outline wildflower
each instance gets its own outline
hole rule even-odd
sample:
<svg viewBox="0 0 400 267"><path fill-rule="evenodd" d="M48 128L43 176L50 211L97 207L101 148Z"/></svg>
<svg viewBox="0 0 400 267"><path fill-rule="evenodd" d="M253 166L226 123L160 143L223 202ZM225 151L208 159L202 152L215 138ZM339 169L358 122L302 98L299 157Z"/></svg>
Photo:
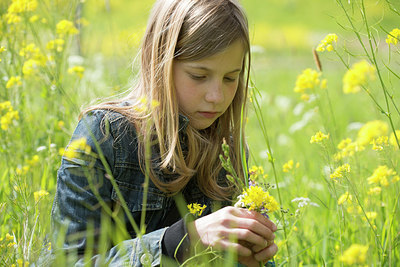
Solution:
<svg viewBox="0 0 400 267"><path fill-rule="evenodd" d="M369 79L370 80L374 80L375 78L375 68L365 60L364 60L357 63L353 64L351 68L348 70L344 76L343 81L343 91L345 94L356 93L360 91L362 87L366 85Z"/></svg>
<svg viewBox="0 0 400 267"><path fill-rule="evenodd" d="M361 145L357 142L353 142L352 139L348 138L344 139L339 143L337 147L340 151L334 155L335 162L336 161L338 161L346 157L353 156L355 152L361 151L365 149L365 147Z"/></svg>
<svg viewBox="0 0 400 267"><path fill-rule="evenodd" d="M338 201L338 205L342 205L347 202L351 203L352 199L352 195L350 194L348 194L350 193L346 191L344 194L339 197Z"/></svg>
<svg viewBox="0 0 400 267"><path fill-rule="evenodd" d="M318 131L315 135L311 137L310 142L311 143L321 143L325 140L329 139L329 133L326 135L320 131Z"/></svg>
<svg viewBox="0 0 400 267"><path fill-rule="evenodd" d="M62 20L56 24L56 33L61 37L68 34L72 35L80 33L79 32L79 30L75 27L73 22L66 20Z"/></svg>
<svg viewBox="0 0 400 267"><path fill-rule="evenodd" d="M18 167L16 169L16 174L21 175L26 175L30 169L30 166L26 165L25 164L22 168Z"/></svg>
<svg viewBox="0 0 400 267"><path fill-rule="evenodd" d="M6 86L7 90L8 89L14 86L20 86L22 85L21 76L13 76L7 81Z"/></svg>
<svg viewBox="0 0 400 267"><path fill-rule="evenodd" d="M0 47L0 54L5 51L6 51L5 47L1 46ZM0 63L2 61L0 57Z"/></svg>
<svg viewBox="0 0 400 267"><path fill-rule="evenodd" d="M307 90L313 90L317 87L321 87L321 83L320 79L321 73L311 69L312 68L307 68L297 77L296 84L294 90L294 92L302 94L301 98L304 100L308 99L309 97L307 93L306 94Z"/></svg>
<svg viewBox="0 0 400 267"><path fill-rule="evenodd" d="M72 159L77 157L79 152L83 152L86 154L90 154L91 150L91 148L88 144L87 146L87 142L86 138L82 137L83 138L76 139L72 141L64 152L63 156L68 159Z"/></svg>
<svg viewBox="0 0 400 267"><path fill-rule="evenodd" d="M293 170L294 165L294 161L292 160L290 160L284 164L283 167L283 172L291 172L289 171ZM295 167L297 168L301 165L299 164L301 163L297 162Z"/></svg>
<svg viewBox="0 0 400 267"><path fill-rule="evenodd" d="M77 76L81 79L83 78L83 74L85 70L84 67L80 66L75 66L73 67L68 69L68 73L70 74L74 74L79 75Z"/></svg>
<svg viewBox="0 0 400 267"><path fill-rule="evenodd" d="M310 205L313 206L318 207L320 206L316 203L312 202L311 201L309 198L301 197L297 197L299 198L294 198L294 199L290 201L293 202L298 202L298 208L302 208L302 207Z"/></svg>
<svg viewBox="0 0 400 267"><path fill-rule="evenodd" d="M58 39L50 40L46 45L46 49L50 50L54 50L58 52L62 52L64 48L65 40L60 38L56 38Z"/></svg>
<svg viewBox="0 0 400 267"><path fill-rule="evenodd" d="M347 164L342 165L335 169L335 170L330 176L331 179L334 179L343 178L345 174L350 172L350 165L346 163Z"/></svg>
<svg viewBox="0 0 400 267"><path fill-rule="evenodd" d="M63 129L65 125L64 121L60 120L61 121L58 121L57 125L59 129Z"/></svg>
<svg viewBox="0 0 400 267"><path fill-rule="evenodd" d="M10 233L6 233L6 239L5 237L6 241L12 241L16 238L14 236L9 234Z"/></svg>
<svg viewBox="0 0 400 267"><path fill-rule="evenodd" d="M257 186L251 186L250 188L244 189L242 195L238 196L239 200L235 205L237 207L241 207L256 211L264 214L273 212L279 209L278 204L272 195L271 197L268 192L264 191L261 187L256 185Z"/></svg>
<svg viewBox="0 0 400 267"><path fill-rule="evenodd" d="M10 124L14 121L19 119L19 115L18 111L13 110L13 108L10 101L8 101L0 103L0 112L4 110L7 112L5 114L1 116L0 121L0 125L2 130L8 130Z"/></svg>
<svg viewBox="0 0 400 267"><path fill-rule="evenodd" d="M398 148L398 145L396 139L395 134L392 132L389 138L389 141L390 145L395 146L393 147ZM400 139L400 130L396 130L395 132L398 139L399 137Z"/></svg>
<svg viewBox="0 0 400 267"><path fill-rule="evenodd" d="M391 44L396 45L398 42L400 38L400 29L396 28L392 30L387 36L386 43L390 46Z"/></svg>
<svg viewBox="0 0 400 267"><path fill-rule="evenodd" d="M196 216L196 217L201 216L202 213L207 206L206 205L202 205L197 203L191 203L193 204L188 204L187 207L188 208L190 213Z"/></svg>
<svg viewBox="0 0 400 267"><path fill-rule="evenodd" d="M368 250L368 246L357 244L353 244L342 254L344 255L340 256L340 261L345 263L349 265L360 264L364 263L366 259L366 255Z"/></svg>
<svg viewBox="0 0 400 267"><path fill-rule="evenodd" d="M368 184L379 184L386 187L389 185L388 179L391 175L392 176L396 175L396 173L393 169L389 169L386 165L381 165L383 166L379 166L376 168L371 176L367 178Z"/></svg>
<svg viewBox="0 0 400 267"><path fill-rule="evenodd" d="M28 165L33 166L37 165L39 162L39 157L38 155L34 155L31 160L27 160Z"/></svg>
<svg viewBox="0 0 400 267"><path fill-rule="evenodd" d="M80 18L75 21L77 25L80 25L81 27L88 26L90 24L88 20L84 18Z"/></svg>
<svg viewBox="0 0 400 267"><path fill-rule="evenodd" d="M257 181L262 178L265 179L269 176L266 174L264 174L264 170L262 166L257 166L253 165L249 170L249 180L254 182Z"/></svg>
<svg viewBox="0 0 400 267"><path fill-rule="evenodd" d="M376 187L370 188L368 192L368 195L379 195L381 193L382 189L381 187L377 186Z"/></svg>
<svg viewBox="0 0 400 267"><path fill-rule="evenodd" d="M365 213L366 219L365 217L361 218L365 221L367 221L367 219L371 221L374 221L375 220L377 216L377 212L367 212Z"/></svg>
<svg viewBox="0 0 400 267"><path fill-rule="evenodd" d="M42 198L50 194L46 191L44 190L40 190L35 192L34 191L34 196L35 202L37 202Z"/></svg>
<svg viewBox="0 0 400 267"><path fill-rule="evenodd" d="M30 23L34 23L39 20L39 16L38 15L34 15L30 17L29 20Z"/></svg>
<svg viewBox="0 0 400 267"><path fill-rule="evenodd" d="M378 137L387 135L388 130L388 126L386 122L378 120L373 120L375 121L371 121L367 122L364 126L362 126L358 132L356 140L358 144L363 146L369 144L374 138L378 138Z"/></svg>
<svg viewBox="0 0 400 267"><path fill-rule="evenodd" d="M8 8L5 17L6 22L7 20L7 24L16 24L20 22L21 18L20 14L35 11L37 8L38 4L37 0L12 0L12 2Z"/></svg>
<svg viewBox="0 0 400 267"><path fill-rule="evenodd" d="M325 50L329 51L333 51L333 49L334 49L332 44L335 43L337 43L338 36L335 34L328 34L321 42L316 49L316 51L321 52L325 51Z"/></svg>
<svg viewBox="0 0 400 267"><path fill-rule="evenodd" d="M394 183L400 181L400 176L399 175L395 175L397 176L394 176L391 182Z"/></svg>
<svg viewBox="0 0 400 267"><path fill-rule="evenodd" d="M386 136L381 136L377 138L372 140L373 141L369 143L372 144L372 149L378 151L379 151L383 150L385 146L388 146L388 137Z"/></svg>

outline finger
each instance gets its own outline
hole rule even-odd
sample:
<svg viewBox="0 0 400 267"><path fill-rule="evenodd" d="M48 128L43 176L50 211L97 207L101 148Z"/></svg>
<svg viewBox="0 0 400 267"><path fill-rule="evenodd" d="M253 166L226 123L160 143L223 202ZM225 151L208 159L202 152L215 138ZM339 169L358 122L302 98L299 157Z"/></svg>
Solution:
<svg viewBox="0 0 400 267"><path fill-rule="evenodd" d="M271 230L271 229L266 226L258 221L258 220L250 218L241 218L237 223L237 227L240 228L248 229L250 230L261 237L267 240L272 240L276 237L275 236ZM264 241L260 243L257 243L261 245L265 242Z"/></svg>
<svg viewBox="0 0 400 267"><path fill-rule="evenodd" d="M250 211L246 209L241 209L243 215L249 218L253 218L257 220L264 225L274 232L277 230L277 226L268 218L262 214L258 212L254 211Z"/></svg>
<svg viewBox="0 0 400 267"><path fill-rule="evenodd" d="M248 267L258 267L260 266L260 262L259 262L256 260L255 260L253 255L246 257L238 257L238 262L239 262L244 265Z"/></svg>
<svg viewBox="0 0 400 267"><path fill-rule="evenodd" d="M254 257L257 261L264 262L269 260L277 253L278 249L277 245L275 243L255 254L254 253Z"/></svg>
<svg viewBox="0 0 400 267"><path fill-rule="evenodd" d="M215 248L225 250L231 249L236 252L238 256L247 257L251 256L252 255L252 251L248 248L239 243L232 242L228 240L224 239L214 245Z"/></svg>

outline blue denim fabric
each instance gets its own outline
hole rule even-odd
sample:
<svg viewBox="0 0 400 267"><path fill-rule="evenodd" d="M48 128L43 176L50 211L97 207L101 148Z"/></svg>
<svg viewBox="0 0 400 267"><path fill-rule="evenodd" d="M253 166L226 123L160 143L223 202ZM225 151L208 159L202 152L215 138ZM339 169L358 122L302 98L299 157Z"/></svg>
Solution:
<svg viewBox="0 0 400 267"><path fill-rule="evenodd" d="M62 158L61 166L58 171L57 188L52 211L52 225L53 229L52 238L53 253L47 257L42 257L40 266L51 264L55 251L76 252L80 255L84 253L87 242L86 231L88 222L93 222L95 231L94 238L94 250L96 252L99 234L102 210L96 194L112 209L119 206L120 201L117 196L116 190L112 185L106 171L108 166L136 223L140 225L141 212L144 207L143 202L143 185L145 177L140 168L138 156L138 138L134 126L128 122L124 116L116 112L101 110L96 110L83 117L78 124L72 136L71 141L84 137L93 152L99 155L103 154L107 164L103 164L100 158L83 153L78 157L71 159ZM163 235L168 226L164 222L174 203L173 198L167 196L154 185L150 179L147 198L145 223L146 227L146 232L139 241L126 215L123 216L126 226L131 238L111 248L106 255L95 255L91 260L91 265L99 266L106 262L114 266L156 266L160 265L162 252L161 248ZM183 191L187 203L207 204L207 209L203 215L210 214L212 201L204 195L196 185L196 179L192 179ZM66 238L61 248L55 246L57 237L62 236L62 229L66 229ZM180 134L184 131L188 122L186 117L180 116ZM162 179L169 180L174 178L174 174L165 174L156 169L155 171ZM77 262L75 266L84 266L83 258ZM225 174L223 170L218 178L225 179Z"/></svg>

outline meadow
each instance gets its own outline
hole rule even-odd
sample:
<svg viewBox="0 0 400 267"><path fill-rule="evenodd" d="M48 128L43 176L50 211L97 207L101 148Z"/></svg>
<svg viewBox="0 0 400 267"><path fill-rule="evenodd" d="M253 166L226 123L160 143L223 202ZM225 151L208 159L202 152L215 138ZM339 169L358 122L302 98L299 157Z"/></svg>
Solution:
<svg viewBox="0 0 400 267"><path fill-rule="evenodd" d="M249 168L256 165L260 184L271 184L270 192L279 203L280 210L270 215L279 227L276 240L280 250L274 259L277 266L398 266L400 262L400 104L400 3L396 0L241 0L248 14L252 43L252 80L246 129L250 152ZM106 0L102 1L32 0L2 0L0 6L0 266L28 266L37 260L50 230L50 214L55 192L57 172L63 154L83 108L124 94L134 80L138 62L137 51L153 1ZM46 243L46 249L51 249L51 244Z"/></svg>

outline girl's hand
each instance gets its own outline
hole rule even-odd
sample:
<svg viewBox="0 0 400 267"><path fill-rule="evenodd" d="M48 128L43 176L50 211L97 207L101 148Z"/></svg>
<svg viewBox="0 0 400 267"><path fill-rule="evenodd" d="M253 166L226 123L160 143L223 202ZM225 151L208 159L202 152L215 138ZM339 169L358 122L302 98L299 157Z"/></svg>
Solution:
<svg viewBox="0 0 400 267"><path fill-rule="evenodd" d="M231 248L238 253L239 262L248 266L259 266L259 262L263 262L272 258L276 253L278 249L274 242L275 236L273 232L277 229L274 223L260 213L240 208L230 207L226 207L213 213L198 219L193 222L196 232L197 237L205 247L209 246L223 250L227 250Z"/></svg>

